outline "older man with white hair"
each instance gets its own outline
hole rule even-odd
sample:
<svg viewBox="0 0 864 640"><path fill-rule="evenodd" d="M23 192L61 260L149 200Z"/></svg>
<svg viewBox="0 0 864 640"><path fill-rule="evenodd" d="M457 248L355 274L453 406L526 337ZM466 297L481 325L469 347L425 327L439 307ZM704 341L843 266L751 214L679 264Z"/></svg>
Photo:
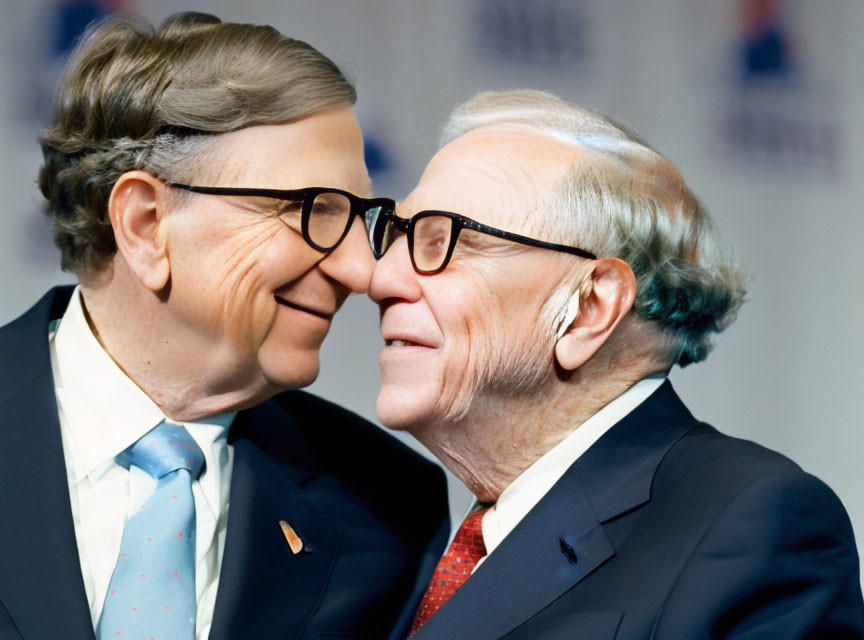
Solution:
<svg viewBox="0 0 864 640"><path fill-rule="evenodd" d="M673 164L623 127L598 114L538 91L483 93L457 108L446 125L442 147L396 215L382 214L369 232L379 258L369 292L381 308L382 386L378 400L379 417L386 426L409 431L467 485L477 499L440 562L412 620L414 639L659 638L864 638L864 616L854 535L842 504L827 486L780 454L721 433L692 416L665 379L671 368L705 360L712 336L729 325L744 297L741 272L729 256L710 218Z"/></svg>

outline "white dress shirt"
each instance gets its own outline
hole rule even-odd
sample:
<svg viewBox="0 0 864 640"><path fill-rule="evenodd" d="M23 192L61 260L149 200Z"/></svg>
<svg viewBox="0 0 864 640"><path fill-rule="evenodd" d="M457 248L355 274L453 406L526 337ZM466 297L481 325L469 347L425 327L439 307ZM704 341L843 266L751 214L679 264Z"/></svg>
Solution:
<svg viewBox="0 0 864 640"><path fill-rule="evenodd" d="M525 470L509 485L502 492L495 505L486 512L482 521L482 533L488 556L549 491L577 459L582 455L606 432L643 402L663 384L665 378L647 378L641 380L601 409ZM475 500L469 511L473 511L478 504ZM475 566L475 570L482 564L482 560Z"/></svg>
<svg viewBox="0 0 864 640"><path fill-rule="evenodd" d="M106 594L118 555L127 517L137 510L155 488L157 481L136 467L125 468L115 463L114 458L166 418L156 404L126 375L103 349L89 327L81 301L80 288L76 288L68 308L59 324L50 328L50 351L74 525L82 573L94 628L98 625ZM204 471L192 485L196 514L196 581L197 603L196 638L208 638L212 620L225 539L234 448L227 444L227 431L236 413L227 413L183 425L202 450L205 461Z"/></svg>

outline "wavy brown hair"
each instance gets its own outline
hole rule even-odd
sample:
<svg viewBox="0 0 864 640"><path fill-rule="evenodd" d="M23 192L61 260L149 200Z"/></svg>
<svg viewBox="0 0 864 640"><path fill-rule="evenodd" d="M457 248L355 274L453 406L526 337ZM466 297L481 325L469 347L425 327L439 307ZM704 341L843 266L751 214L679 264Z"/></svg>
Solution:
<svg viewBox="0 0 864 640"><path fill-rule="evenodd" d="M256 125L289 123L328 110L355 104L356 90L332 61L305 42L286 37L270 26L224 23L212 15L188 12L171 15L158 30L143 21L127 17L111 17L90 27L73 53L58 91L52 123L39 138L45 160L39 174L39 186L45 198L44 211L52 219L55 242L60 249L62 268L82 273L98 271L108 263L117 250L106 208L112 187L123 172L140 169L175 180L187 180L204 166L207 151L220 134Z"/></svg>

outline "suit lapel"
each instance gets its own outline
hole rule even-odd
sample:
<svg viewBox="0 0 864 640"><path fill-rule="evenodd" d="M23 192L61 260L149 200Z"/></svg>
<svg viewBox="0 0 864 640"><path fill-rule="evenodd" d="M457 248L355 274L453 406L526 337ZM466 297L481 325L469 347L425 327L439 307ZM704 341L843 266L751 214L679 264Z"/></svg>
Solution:
<svg viewBox="0 0 864 640"><path fill-rule="evenodd" d="M576 468L572 466L567 473L483 563L459 591L419 630L414 639L470 637L475 639L500 638L578 582L614 554L614 550L597 518Z"/></svg>
<svg viewBox="0 0 864 640"><path fill-rule="evenodd" d="M298 637L315 609L328 580L341 538L341 530L306 501L300 487L316 475L315 456L288 417L271 401L237 415L231 431L234 457L227 536L210 640L223 640L240 637ZM302 552L293 553L279 525L280 520L287 521L303 542Z"/></svg>
<svg viewBox="0 0 864 640"><path fill-rule="evenodd" d="M491 640L503 637L588 576L616 554L602 523L648 502L654 474L665 453L695 422L666 381L651 397L612 428L576 462L484 562L456 594L418 631L413 640L466 637L478 640Z"/></svg>
<svg viewBox="0 0 864 640"><path fill-rule="evenodd" d="M671 383L667 380L651 396L613 427L576 462L600 521L605 522L650 500L652 482L658 466L670 448L688 431L698 423L673 390Z"/></svg>
<svg viewBox="0 0 864 640"><path fill-rule="evenodd" d="M428 550L437 549L443 549L450 534L450 521L447 517L440 525L422 558L413 583L410 594L401 610L385 635L385 640L402 640L407 637L413 622L414 616L420 605L429 583L429 578L433 573L439 559L438 554L434 555Z"/></svg>
<svg viewBox="0 0 864 640"><path fill-rule="evenodd" d="M0 331L0 426L5 450L0 467L0 577L0 598L24 638L94 638L81 571L69 498L69 492L48 347L48 326L53 304L55 312L67 306L69 290L55 290L47 295L29 312Z"/></svg>

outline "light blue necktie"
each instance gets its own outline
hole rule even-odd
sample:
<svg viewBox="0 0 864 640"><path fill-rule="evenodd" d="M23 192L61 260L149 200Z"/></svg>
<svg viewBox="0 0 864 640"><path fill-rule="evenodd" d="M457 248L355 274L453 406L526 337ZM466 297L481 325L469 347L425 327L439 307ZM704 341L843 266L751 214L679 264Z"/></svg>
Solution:
<svg viewBox="0 0 864 640"><path fill-rule="evenodd" d="M144 504L129 516L123 534L120 552L110 583L97 633L98 640L150 640L194 640L196 612L195 563L195 508L191 485L201 471L204 461L201 450L184 427L162 422L116 458L119 465L138 467L157 480L156 488Z"/></svg>

